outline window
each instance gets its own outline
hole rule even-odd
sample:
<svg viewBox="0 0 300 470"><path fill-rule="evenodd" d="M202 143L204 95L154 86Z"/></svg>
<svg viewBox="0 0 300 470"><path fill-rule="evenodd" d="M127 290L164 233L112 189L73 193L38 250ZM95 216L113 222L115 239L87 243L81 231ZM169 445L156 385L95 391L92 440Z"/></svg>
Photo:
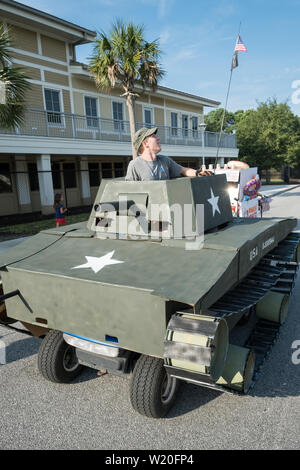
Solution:
<svg viewBox="0 0 300 470"><path fill-rule="evenodd" d="M144 108L144 119L145 127L149 127L150 129L152 126L152 109L146 108Z"/></svg>
<svg viewBox="0 0 300 470"><path fill-rule="evenodd" d="M35 163L28 163L28 171L30 190L33 191L39 191L39 182L38 177L37 164Z"/></svg>
<svg viewBox="0 0 300 470"><path fill-rule="evenodd" d="M61 113L60 102L59 91L49 89L45 89L44 91L45 97L45 101L47 113L47 117L48 123L55 124L62 124Z"/></svg>
<svg viewBox="0 0 300 470"><path fill-rule="evenodd" d="M97 102L96 98L86 97L85 98L85 107L87 119L87 126L90 127L94 127L92 128L98 127Z"/></svg>
<svg viewBox="0 0 300 470"><path fill-rule="evenodd" d="M102 178L111 178L113 177L112 168L112 163L102 163Z"/></svg>
<svg viewBox="0 0 300 470"><path fill-rule="evenodd" d="M51 167L52 171L52 175L53 187L55 189L61 189L62 187L61 183L60 164L58 163L52 163Z"/></svg>
<svg viewBox="0 0 300 470"><path fill-rule="evenodd" d="M124 176L124 167L122 162L115 162L114 164L115 174L115 178Z"/></svg>
<svg viewBox="0 0 300 470"><path fill-rule="evenodd" d="M76 172L75 163L63 163L63 169L64 185L66 189L69 188L75 188L77 187L76 176Z"/></svg>
<svg viewBox="0 0 300 470"><path fill-rule="evenodd" d="M99 163L95 162L90 162L92 163L88 163L89 174L90 186L99 186L100 182Z"/></svg>
<svg viewBox="0 0 300 470"><path fill-rule="evenodd" d="M10 173L10 168L9 163L0 163L0 193L6 193L11 192L13 191L12 187L12 183Z"/></svg>
<svg viewBox="0 0 300 470"><path fill-rule="evenodd" d="M113 102L113 114L114 126L114 130L120 131L118 130L124 130L123 115L123 103L117 102Z"/></svg>
<svg viewBox="0 0 300 470"><path fill-rule="evenodd" d="M193 136L194 138L198 138L198 117L194 116L192 118L192 126Z"/></svg>
<svg viewBox="0 0 300 470"><path fill-rule="evenodd" d="M177 136L178 120L178 118L177 113L171 112L171 135L173 136Z"/></svg>
<svg viewBox="0 0 300 470"><path fill-rule="evenodd" d="M182 118L182 135L185 137L189 136L188 135L188 115L184 115L183 113Z"/></svg>

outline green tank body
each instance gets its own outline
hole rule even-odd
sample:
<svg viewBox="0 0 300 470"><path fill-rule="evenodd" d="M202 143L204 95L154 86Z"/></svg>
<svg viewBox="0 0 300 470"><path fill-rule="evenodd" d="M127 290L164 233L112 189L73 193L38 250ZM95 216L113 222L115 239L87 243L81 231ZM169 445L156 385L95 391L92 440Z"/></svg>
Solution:
<svg viewBox="0 0 300 470"><path fill-rule="evenodd" d="M256 372L266 356L286 316L289 298L299 262L299 236L293 230L296 225L295 218L233 219L225 174L200 178L183 178L167 181L126 182L122 179L104 180L99 189L88 222L43 231L0 255L0 268L3 292L1 322L13 327L13 321L21 321L34 336L44 336L38 356L39 369L45 378L57 382L69 382L80 373L84 365L131 378L130 392L132 404L137 411L147 416L163 417L173 404L181 380L216 389L245 394L255 381ZM231 341L240 332L248 336L244 339Z"/></svg>

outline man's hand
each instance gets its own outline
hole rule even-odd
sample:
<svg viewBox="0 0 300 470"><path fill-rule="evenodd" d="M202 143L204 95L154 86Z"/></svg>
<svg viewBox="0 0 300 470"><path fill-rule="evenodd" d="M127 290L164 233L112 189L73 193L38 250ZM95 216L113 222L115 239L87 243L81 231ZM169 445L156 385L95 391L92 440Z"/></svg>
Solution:
<svg viewBox="0 0 300 470"><path fill-rule="evenodd" d="M184 176L190 177L201 176L210 176L214 174L212 172L207 170L203 171L199 169L199 170L188 168L183 167L181 171L181 174Z"/></svg>
<svg viewBox="0 0 300 470"><path fill-rule="evenodd" d="M210 176L214 175L214 173L210 171L206 170L202 171L198 170L197 169L196 176Z"/></svg>

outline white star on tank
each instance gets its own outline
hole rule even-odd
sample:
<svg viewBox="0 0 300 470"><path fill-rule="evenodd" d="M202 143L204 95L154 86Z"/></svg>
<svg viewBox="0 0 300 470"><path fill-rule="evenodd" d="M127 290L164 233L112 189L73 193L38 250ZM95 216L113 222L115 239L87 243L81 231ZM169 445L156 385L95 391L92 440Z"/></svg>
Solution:
<svg viewBox="0 0 300 470"><path fill-rule="evenodd" d="M71 268L72 269L90 268L95 272L93 273L97 273L105 267L105 266L115 264L124 263L124 261L121 261L112 259L112 258L114 254L115 250L114 250L101 257L84 256L86 257L87 263Z"/></svg>
<svg viewBox="0 0 300 470"><path fill-rule="evenodd" d="M216 211L220 214L221 213L219 209L218 204L219 196L215 196L213 192L212 188L210 188L211 194L211 198L208 199L208 202L211 204L213 212L213 216L214 216Z"/></svg>

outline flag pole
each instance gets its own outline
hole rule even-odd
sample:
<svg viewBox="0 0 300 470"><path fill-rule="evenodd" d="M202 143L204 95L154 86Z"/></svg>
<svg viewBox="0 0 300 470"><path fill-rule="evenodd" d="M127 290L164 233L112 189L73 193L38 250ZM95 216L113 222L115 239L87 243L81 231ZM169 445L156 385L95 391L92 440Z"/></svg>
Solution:
<svg viewBox="0 0 300 470"><path fill-rule="evenodd" d="M225 103L224 111L223 111L220 129L218 140L217 151L215 162L215 166L216 166L218 158L219 153L220 145L222 134L223 127L225 115L227 107L228 98L231 84L232 74L233 70L231 67L230 77L227 92Z"/></svg>
<svg viewBox="0 0 300 470"><path fill-rule="evenodd" d="M215 166L216 166L218 159L219 152L222 134L225 115L227 108L229 94L231 83L232 78L233 66L231 65L230 77L229 80L226 97L224 110L222 116L220 129L218 141L216 157L215 162ZM240 35L241 23L241 21L240 21L238 34L237 37Z"/></svg>

